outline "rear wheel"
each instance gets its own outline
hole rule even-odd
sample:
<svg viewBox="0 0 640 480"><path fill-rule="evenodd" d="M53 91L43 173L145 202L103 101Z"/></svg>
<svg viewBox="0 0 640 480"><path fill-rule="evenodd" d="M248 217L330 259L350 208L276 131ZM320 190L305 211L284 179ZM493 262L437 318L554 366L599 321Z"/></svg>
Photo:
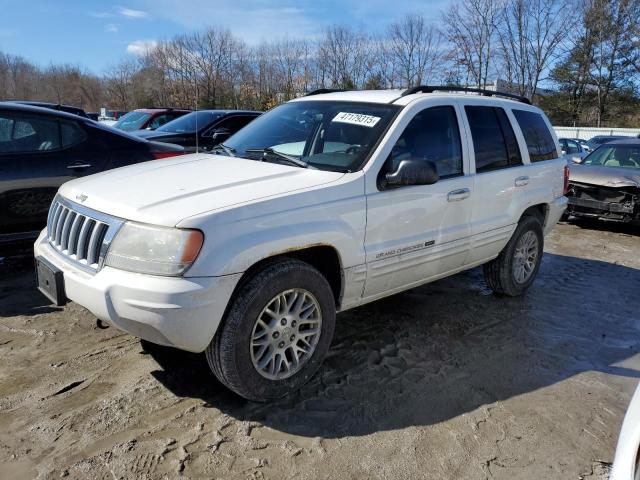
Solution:
<svg viewBox="0 0 640 480"><path fill-rule="evenodd" d="M532 284L538 272L543 252L543 235L542 226L539 218L534 216L524 216L520 221L513 235L498 257L484 265L484 275L486 283L495 293L510 296L522 295Z"/></svg>
<svg viewBox="0 0 640 480"><path fill-rule="evenodd" d="M311 378L321 364L331 343L335 322L335 305L332 290L324 276L309 264L295 259L284 259L266 265L242 286L235 297L221 326L206 351L207 360L216 377L229 388L247 399L258 401L266 401L278 398L298 389Z"/></svg>

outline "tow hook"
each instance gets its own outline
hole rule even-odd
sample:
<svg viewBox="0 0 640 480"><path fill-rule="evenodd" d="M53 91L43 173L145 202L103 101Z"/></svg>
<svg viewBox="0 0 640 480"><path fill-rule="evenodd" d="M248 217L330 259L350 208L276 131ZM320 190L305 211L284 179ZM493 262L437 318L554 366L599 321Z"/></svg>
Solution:
<svg viewBox="0 0 640 480"><path fill-rule="evenodd" d="M109 325L101 320L97 318L96 323L97 328L101 329L105 329L109 328Z"/></svg>

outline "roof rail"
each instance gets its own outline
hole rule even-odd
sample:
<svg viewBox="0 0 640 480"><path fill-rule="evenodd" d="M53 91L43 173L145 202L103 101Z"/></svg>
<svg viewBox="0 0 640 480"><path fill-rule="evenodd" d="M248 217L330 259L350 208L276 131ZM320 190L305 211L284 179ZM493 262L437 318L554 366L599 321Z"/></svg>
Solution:
<svg viewBox="0 0 640 480"><path fill-rule="evenodd" d="M431 93L439 91L446 92L467 92L480 94L484 96L498 96L516 100L526 104L532 104L528 98L519 95L502 92L483 89L454 86L434 86L424 85L410 88L404 91L401 96L404 96L419 93Z"/></svg>
<svg viewBox="0 0 640 480"><path fill-rule="evenodd" d="M310 92L304 95L305 96L311 96L321 94L332 93L337 92L341 92L350 91L346 89L336 89L320 88L322 89L317 89Z"/></svg>

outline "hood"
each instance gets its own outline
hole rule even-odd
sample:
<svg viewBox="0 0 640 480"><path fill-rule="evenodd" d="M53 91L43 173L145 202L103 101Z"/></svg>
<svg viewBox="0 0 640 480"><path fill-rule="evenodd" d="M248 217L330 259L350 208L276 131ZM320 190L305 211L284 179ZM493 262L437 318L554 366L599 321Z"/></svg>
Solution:
<svg viewBox="0 0 640 480"><path fill-rule="evenodd" d="M640 169L583 165L570 165L570 181L580 183L596 185L615 188L634 187L640 187Z"/></svg>
<svg viewBox="0 0 640 480"><path fill-rule="evenodd" d="M345 173L316 170L209 154L193 154L168 159L145 162L85 177L68 182L60 188L60 194L71 201L78 203L95 210L129 220L168 226L173 226L188 217L202 213L313 187L338 180Z"/></svg>
<svg viewBox="0 0 640 480"><path fill-rule="evenodd" d="M175 136L179 134L172 132L167 132L152 130L142 129L144 130L138 130L127 132L139 138L144 138L150 140L159 139L165 137Z"/></svg>

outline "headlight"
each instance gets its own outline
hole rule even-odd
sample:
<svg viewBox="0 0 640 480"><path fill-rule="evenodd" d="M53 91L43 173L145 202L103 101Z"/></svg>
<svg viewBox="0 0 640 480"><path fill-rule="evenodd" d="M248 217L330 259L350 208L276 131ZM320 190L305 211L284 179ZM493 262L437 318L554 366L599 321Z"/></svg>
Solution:
<svg viewBox="0 0 640 480"><path fill-rule="evenodd" d="M202 246L204 238L203 234L198 230L159 227L131 222L126 222L117 233L110 246L106 259L105 264L115 268L141 273L168 276L178 276L184 273L195 260Z"/></svg>

